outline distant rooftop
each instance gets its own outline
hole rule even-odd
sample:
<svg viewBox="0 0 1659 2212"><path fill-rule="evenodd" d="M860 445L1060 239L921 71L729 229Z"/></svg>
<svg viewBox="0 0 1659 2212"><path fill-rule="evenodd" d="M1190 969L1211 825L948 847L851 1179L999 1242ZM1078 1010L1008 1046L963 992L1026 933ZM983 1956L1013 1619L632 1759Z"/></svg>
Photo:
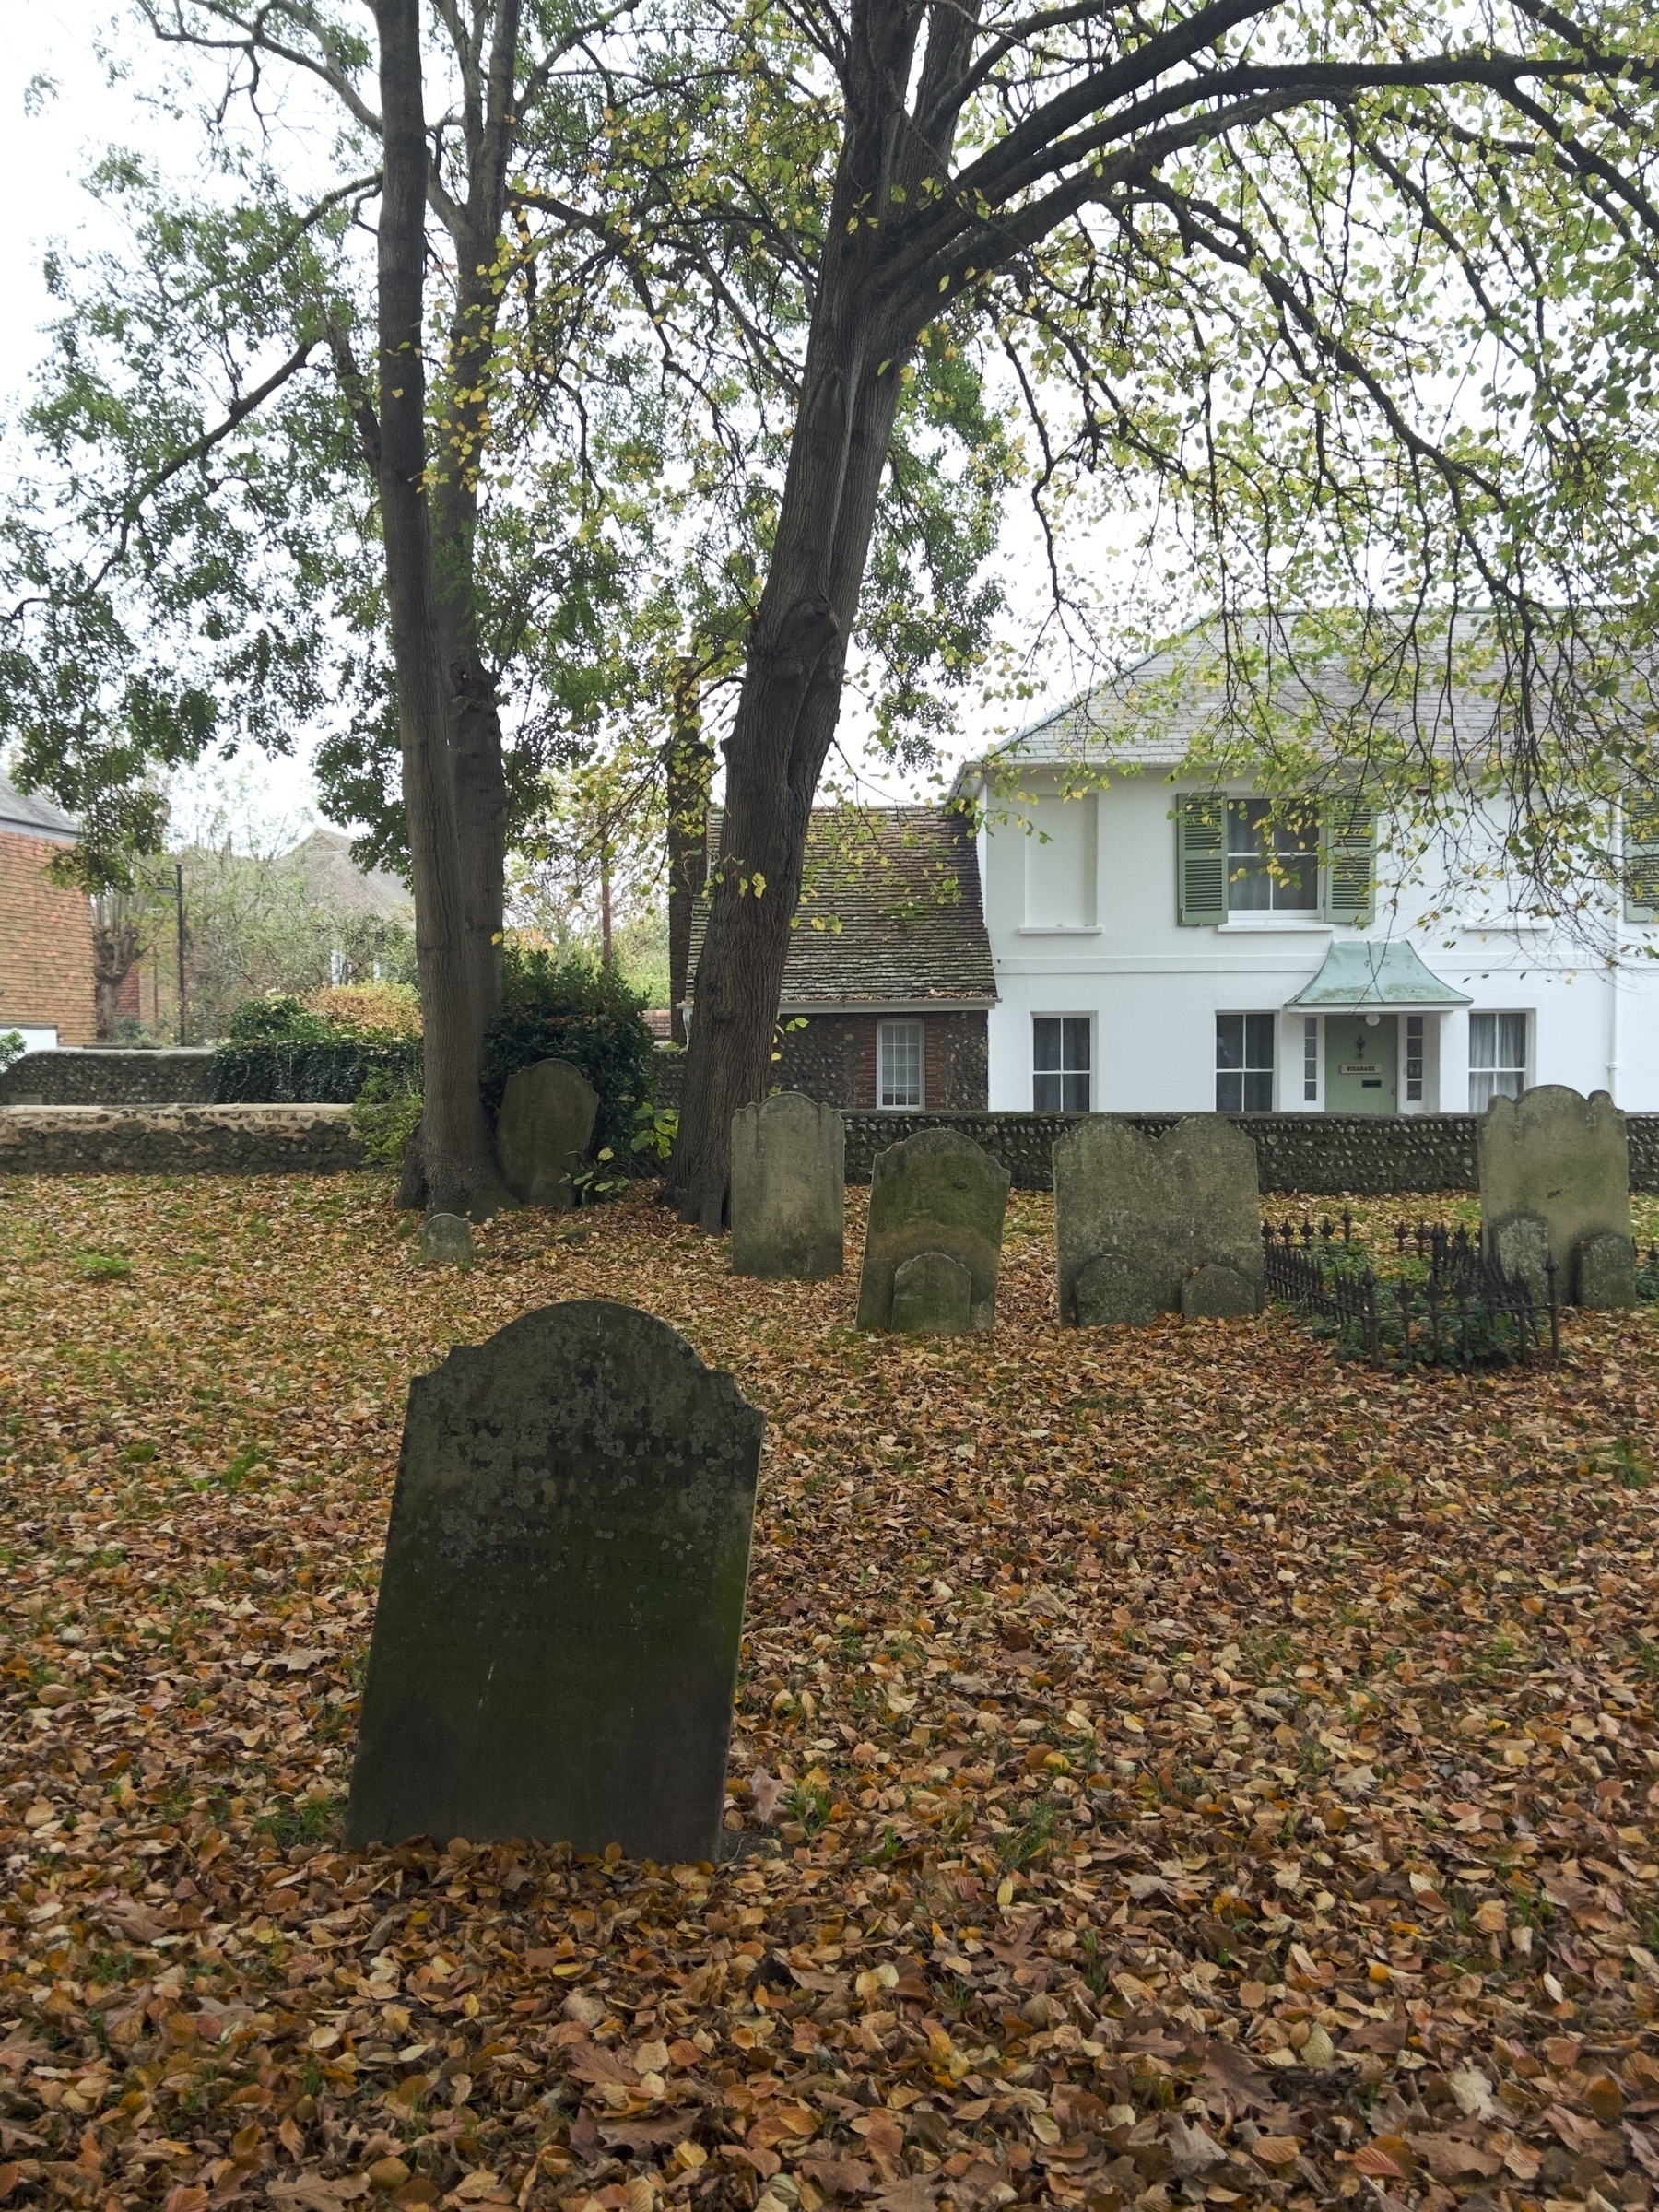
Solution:
<svg viewBox="0 0 1659 2212"><path fill-rule="evenodd" d="M71 844L76 843L79 830L74 818L42 796L22 794L4 775L0 775L0 830L30 836L46 841Z"/></svg>
<svg viewBox="0 0 1659 2212"><path fill-rule="evenodd" d="M935 807L814 809L809 825L803 893L791 935L780 1003L785 1012L947 1004L989 1007L998 997L982 906L972 835L958 810ZM694 917L688 971L694 980L707 917L707 902L700 902ZM722 810L712 809L708 831L711 858L718 853Z"/></svg>
<svg viewBox="0 0 1659 2212"><path fill-rule="evenodd" d="M351 837L337 830L320 828L283 856L284 864L302 875L312 901L336 913L370 915L384 920L412 920L412 896L400 878L387 871L360 869L351 856Z"/></svg>

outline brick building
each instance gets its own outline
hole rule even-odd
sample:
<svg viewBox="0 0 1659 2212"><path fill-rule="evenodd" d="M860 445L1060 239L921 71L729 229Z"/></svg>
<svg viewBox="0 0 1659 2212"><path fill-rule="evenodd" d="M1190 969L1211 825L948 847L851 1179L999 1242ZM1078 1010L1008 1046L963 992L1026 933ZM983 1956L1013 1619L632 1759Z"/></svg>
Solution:
<svg viewBox="0 0 1659 2212"><path fill-rule="evenodd" d="M0 1031L19 1030L32 1051L96 1041L90 902L82 892L54 886L45 874L51 860L76 841L72 819L42 798L23 795L0 776Z"/></svg>
<svg viewBox="0 0 1659 2212"><path fill-rule="evenodd" d="M983 1110L987 1097L987 1014L997 999L972 833L960 813L941 807L816 809L808 837L804 880L782 992L776 1082L838 1106L860 1110ZM693 920L686 1018L695 1019L695 980L707 911L700 902ZM711 863L718 851L722 816L714 809L709 830Z"/></svg>

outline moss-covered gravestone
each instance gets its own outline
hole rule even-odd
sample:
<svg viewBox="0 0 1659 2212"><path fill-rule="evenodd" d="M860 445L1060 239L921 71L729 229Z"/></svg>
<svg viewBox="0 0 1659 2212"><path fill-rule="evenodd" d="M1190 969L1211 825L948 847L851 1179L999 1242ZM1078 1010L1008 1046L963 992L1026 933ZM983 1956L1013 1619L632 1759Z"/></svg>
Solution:
<svg viewBox="0 0 1659 2212"><path fill-rule="evenodd" d="M929 1269L907 1277L899 1318L894 1315L895 1276L909 1264L926 1253L943 1255L966 1271L970 1284L966 1326L977 1330L992 1327L1010 1173L971 1140L951 1129L927 1129L876 1156L856 1317L859 1329L928 1326L950 1279ZM947 1332L959 1325L947 1315Z"/></svg>
<svg viewBox="0 0 1659 2212"><path fill-rule="evenodd" d="M972 1280L969 1268L943 1251L928 1250L902 1264L894 1272L889 1326L896 1334L945 1335L967 1332L971 1326Z"/></svg>
<svg viewBox="0 0 1659 2212"><path fill-rule="evenodd" d="M1204 1114L1185 1119L1160 1139L1146 1137L1124 1120L1092 1116L1055 1143L1053 1149L1060 1319L1077 1325L1149 1322L1157 1313L1181 1311L1184 1304L1206 1314L1259 1311L1264 1276L1256 1154L1251 1139L1222 1116Z"/></svg>
<svg viewBox="0 0 1659 2212"><path fill-rule="evenodd" d="M1620 1240L1630 1255L1630 1298L1635 1298L1628 1146L1624 1117L1605 1089L1584 1097L1567 1086L1545 1085L1524 1092L1520 1099L1494 1098L1477 1127L1482 1242L1488 1255L1515 1273L1515 1257L1526 1242L1545 1245L1556 1264L1558 1297L1565 1303L1628 1303L1607 1265L1606 1239ZM1593 1243L1595 1249L1581 1280L1581 1252Z"/></svg>
<svg viewBox="0 0 1659 2212"><path fill-rule="evenodd" d="M567 1209L574 1203L573 1177L586 1159L599 1104L598 1095L579 1069L563 1059L550 1058L515 1071L507 1081L497 1122L495 1146L503 1182L521 1204Z"/></svg>
<svg viewBox="0 0 1659 2212"><path fill-rule="evenodd" d="M845 1166L845 1126L840 1112L799 1092L785 1090L740 1110L733 1118L730 1206L732 1237L731 1264L734 1274L775 1279L813 1279L842 1272Z"/></svg>
<svg viewBox="0 0 1659 2212"><path fill-rule="evenodd" d="M712 1858L719 1832L763 1418L665 1323L618 1303L571 1302L530 1313L412 1382L371 1651L346 1832L354 1846L409 1839L528 1840L680 1862Z"/></svg>
<svg viewBox="0 0 1659 2212"><path fill-rule="evenodd" d="M475 1242L471 1222L464 1218L445 1213L434 1213L427 1217L420 1225L417 1241L418 1259L423 1265L470 1265L475 1255Z"/></svg>

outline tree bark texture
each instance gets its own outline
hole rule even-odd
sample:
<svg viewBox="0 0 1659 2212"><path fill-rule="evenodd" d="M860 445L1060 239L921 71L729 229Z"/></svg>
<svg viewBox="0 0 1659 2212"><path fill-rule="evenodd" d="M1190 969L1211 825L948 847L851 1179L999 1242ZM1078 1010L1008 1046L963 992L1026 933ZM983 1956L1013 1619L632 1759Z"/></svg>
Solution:
<svg viewBox="0 0 1659 2212"><path fill-rule="evenodd" d="M452 753L453 686L444 656L434 551L425 423L424 308L428 152L423 112L419 0L376 0L384 161L378 259L380 391L379 485L413 885L424 1032L424 1107L418 1143L426 1201L432 1211L487 1211L500 1197L490 1136L478 1089L479 1050L484 1024L465 859L473 839L463 834L462 811L467 782Z"/></svg>
<svg viewBox="0 0 1659 2212"><path fill-rule="evenodd" d="M698 973L679 1129L667 1182L683 1218L717 1232L726 1218L732 1116L764 1093L793 917L798 902L812 801L839 720L847 645L853 625L899 402L901 371L919 333L913 304L888 283L880 226L862 212L887 205L891 189L948 157L950 135L924 150L903 146L903 105L921 11L877 0L855 10L846 83L847 117L771 568L752 629L728 762L723 831Z"/></svg>
<svg viewBox="0 0 1659 2212"><path fill-rule="evenodd" d="M708 820L713 750L702 734L699 696L699 662L689 654L678 665L673 700L673 718L665 761L666 854L668 887L668 947L671 1037L676 1043L686 1044L684 1005L688 994L693 909L706 888Z"/></svg>

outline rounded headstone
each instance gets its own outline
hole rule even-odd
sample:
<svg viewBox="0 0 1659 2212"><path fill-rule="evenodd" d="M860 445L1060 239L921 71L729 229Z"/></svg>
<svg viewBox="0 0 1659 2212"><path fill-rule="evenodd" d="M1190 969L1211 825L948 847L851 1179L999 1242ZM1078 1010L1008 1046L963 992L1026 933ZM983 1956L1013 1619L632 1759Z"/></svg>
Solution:
<svg viewBox="0 0 1659 2212"><path fill-rule="evenodd" d="M473 1260L475 1249L472 1225L464 1218L445 1212L429 1215L421 1224L418 1234L418 1254L422 1265L465 1265Z"/></svg>
<svg viewBox="0 0 1659 2212"><path fill-rule="evenodd" d="M965 1332L971 1328L972 1277L968 1268L944 1252L929 1251L918 1254L894 1270L890 1326L894 1332L923 1335L948 1335Z"/></svg>
<svg viewBox="0 0 1659 2212"><path fill-rule="evenodd" d="M1488 1256L1500 1258L1505 1230L1520 1216L1542 1222L1558 1271L1559 1296L1577 1299L1577 1247L1602 1235L1631 1239L1629 1151L1625 1118L1605 1089L1584 1097L1565 1085L1540 1085L1516 1098L1494 1098L1477 1127L1482 1233Z"/></svg>
<svg viewBox="0 0 1659 2212"><path fill-rule="evenodd" d="M816 1279L842 1272L845 1168L845 1124L836 1110L796 1091L784 1090L740 1110L733 1119L730 1207L732 1239L731 1265L734 1274L773 1279Z"/></svg>
<svg viewBox="0 0 1659 2212"><path fill-rule="evenodd" d="M1159 1310L1141 1276L1124 1267L1113 1255L1096 1258L1078 1270L1073 1281L1076 1324L1084 1327L1123 1324L1147 1325L1156 1319Z"/></svg>
<svg viewBox="0 0 1659 2212"><path fill-rule="evenodd" d="M881 1152L875 1159L856 1319L859 1329L891 1329L896 1272L923 1253L944 1253L964 1268L971 1278L970 1328L992 1327L1010 1172L968 1138L952 1129L930 1128Z"/></svg>
<svg viewBox="0 0 1659 2212"><path fill-rule="evenodd" d="M1182 1285L1196 1267L1228 1268L1253 1287L1251 1312L1259 1309L1264 1273L1256 1153L1252 1140L1223 1116L1203 1113L1186 1118L1160 1138L1151 1138L1116 1117L1089 1117L1055 1143L1053 1151L1059 1312L1062 1322L1086 1325L1148 1320L1157 1312L1182 1310Z"/></svg>
<svg viewBox="0 0 1659 2212"><path fill-rule="evenodd" d="M1608 1232L1581 1240L1575 1253L1575 1298L1580 1308L1604 1311L1632 1307L1638 1303L1634 1245L1630 1239Z"/></svg>
<svg viewBox="0 0 1659 2212"><path fill-rule="evenodd" d="M1261 1285L1230 1265L1210 1263L1194 1270L1181 1285L1181 1310L1184 1319L1226 1319L1253 1316L1261 1307Z"/></svg>
<svg viewBox="0 0 1659 2212"><path fill-rule="evenodd" d="M495 1150L504 1183L521 1204L564 1209L575 1203L571 1181L587 1156L599 1104L598 1096L581 1071L564 1059L550 1058L514 1072L506 1084L495 1133Z"/></svg>

